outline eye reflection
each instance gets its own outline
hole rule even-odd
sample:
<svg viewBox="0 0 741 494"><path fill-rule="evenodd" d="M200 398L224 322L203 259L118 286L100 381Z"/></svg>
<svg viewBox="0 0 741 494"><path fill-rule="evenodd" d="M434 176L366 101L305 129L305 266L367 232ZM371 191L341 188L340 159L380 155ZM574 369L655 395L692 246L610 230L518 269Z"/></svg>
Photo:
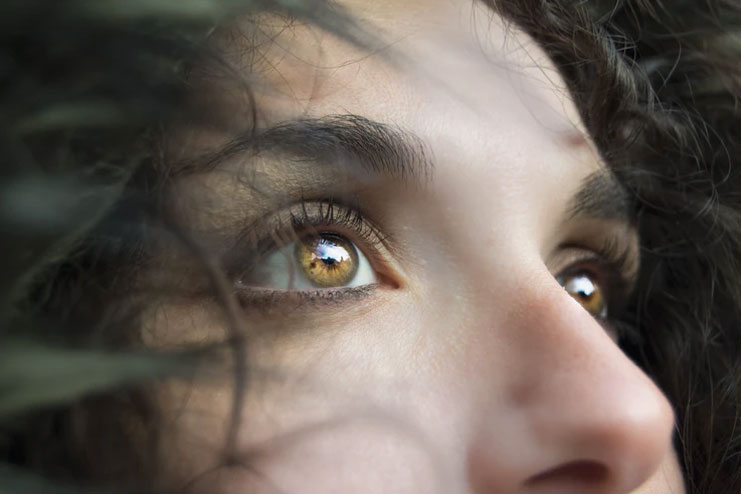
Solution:
<svg viewBox="0 0 741 494"><path fill-rule="evenodd" d="M351 242L337 235L325 233L304 239L296 243L295 254L301 273L313 284L320 287L336 287L345 285L353 279L358 269L358 255L357 250Z"/></svg>
<svg viewBox="0 0 741 494"><path fill-rule="evenodd" d="M559 277L559 281L569 295L582 305L593 317L604 320L607 316L607 304L605 299L605 295L599 283L588 273L579 273L570 275Z"/></svg>

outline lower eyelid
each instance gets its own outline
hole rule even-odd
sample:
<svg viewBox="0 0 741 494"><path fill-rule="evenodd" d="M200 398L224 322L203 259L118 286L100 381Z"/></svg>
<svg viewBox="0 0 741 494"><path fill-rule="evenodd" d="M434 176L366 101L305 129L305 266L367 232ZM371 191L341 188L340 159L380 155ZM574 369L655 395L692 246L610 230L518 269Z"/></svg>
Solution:
<svg viewBox="0 0 741 494"><path fill-rule="evenodd" d="M332 289L298 290L293 291L252 288L238 288L235 295L241 306L246 310L257 310L261 312L277 312L281 313L325 306L336 306L351 302L365 299L373 295L378 290L379 284L372 284L353 287Z"/></svg>

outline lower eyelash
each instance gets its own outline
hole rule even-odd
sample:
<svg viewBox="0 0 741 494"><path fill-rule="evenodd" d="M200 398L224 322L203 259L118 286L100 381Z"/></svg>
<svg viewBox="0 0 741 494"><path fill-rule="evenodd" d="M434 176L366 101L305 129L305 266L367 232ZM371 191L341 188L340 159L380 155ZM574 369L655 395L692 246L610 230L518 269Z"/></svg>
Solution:
<svg viewBox="0 0 741 494"><path fill-rule="evenodd" d="M279 310L281 314L321 305L322 306L340 304L351 301L361 300L375 293L378 285L365 285L357 287L332 289L323 289L304 291L269 290L252 288L237 289L236 297L241 306L246 309L273 312Z"/></svg>

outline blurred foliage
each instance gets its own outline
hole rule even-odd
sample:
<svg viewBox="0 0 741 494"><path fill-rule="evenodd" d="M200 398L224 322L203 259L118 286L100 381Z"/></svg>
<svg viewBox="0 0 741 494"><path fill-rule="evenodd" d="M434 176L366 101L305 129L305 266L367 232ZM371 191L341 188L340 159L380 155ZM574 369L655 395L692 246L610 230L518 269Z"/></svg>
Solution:
<svg viewBox="0 0 741 494"><path fill-rule="evenodd" d="M43 493L66 494L73 494L81 492L78 488L52 481L46 480L37 475L28 472L21 469L0 464L0 482L2 482L2 487L0 490L3 494L20 493L26 494Z"/></svg>
<svg viewBox="0 0 741 494"><path fill-rule="evenodd" d="M183 371L184 360L171 355L162 355L151 353L116 353L93 350L75 350L45 347L27 342L9 342L5 341L0 352L0 419L47 406L76 399L87 394L106 390L113 386L127 385L139 381L165 375L175 375L178 370Z"/></svg>
<svg viewBox="0 0 741 494"><path fill-rule="evenodd" d="M246 13L272 11L308 21L357 43L369 37L339 10L323 0L5 0L0 3L0 239L0 483L0 492L71 492L70 488L22 469L25 460L11 459L23 417L69 406L90 395L128 387L145 381L186 372L188 360L181 356L115 349L100 336L102 322L83 318L92 326L84 328L70 313L94 313L111 287L103 283L77 288L84 273L115 262L129 246L125 245L141 217L141 200L156 186L148 182L132 187L131 182L140 168L148 166L156 149L153 137L181 107L188 90L187 65L197 59L216 27ZM81 293L54 307L53 292L70 294L76 289ZM129 210L121 212L123 202Z"/></svg>

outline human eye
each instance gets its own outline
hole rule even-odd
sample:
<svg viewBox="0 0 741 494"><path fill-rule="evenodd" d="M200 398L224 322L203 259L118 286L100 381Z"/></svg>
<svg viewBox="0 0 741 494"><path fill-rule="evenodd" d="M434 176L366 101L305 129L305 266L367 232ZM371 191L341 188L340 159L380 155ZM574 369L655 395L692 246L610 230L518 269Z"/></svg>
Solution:
<svg viewBox="0 0 741 494"><path fill-rule="evenodd" d="M279 305L285 301L302 302L338 301L369 296L379 285L392 285L385 239L378 229L355 208L329 201L306 202L302 201L270 216L252 229L248 247L240 249L247 252L247 262L234 271L234 283L240 300L247 305Z"/></svg>
<svg viewBox="0 0 741 494"><path fill-rule="evenodd" d="M606 329L613 338L620 339L626 329L625 314L635 283L637 260L637 254L629 243L622 246L614 240L608 240L595 249L590 249L570 246L570 259L566 267L557 274L556 279L566 292Z"/></svg>
<svg viewBox="0 0 741 494"><path fill-rule="evenodd" d="M596 319L601 320L606 320L608 316L608 307L607 294L598 276L586 270L583 270L559 276L558 281L568 294L573 298L588 312Z"/></svg>
<svg viewBox="0 0 741 494"><path fill-rule="evenodd" d="M302 235L287 245L257 261L252 270L237 281L244 286L276 290L303 290L347 288L376 284L377 278L367 258L354 242L343 235L330 231L318 231Z"/></svg>

